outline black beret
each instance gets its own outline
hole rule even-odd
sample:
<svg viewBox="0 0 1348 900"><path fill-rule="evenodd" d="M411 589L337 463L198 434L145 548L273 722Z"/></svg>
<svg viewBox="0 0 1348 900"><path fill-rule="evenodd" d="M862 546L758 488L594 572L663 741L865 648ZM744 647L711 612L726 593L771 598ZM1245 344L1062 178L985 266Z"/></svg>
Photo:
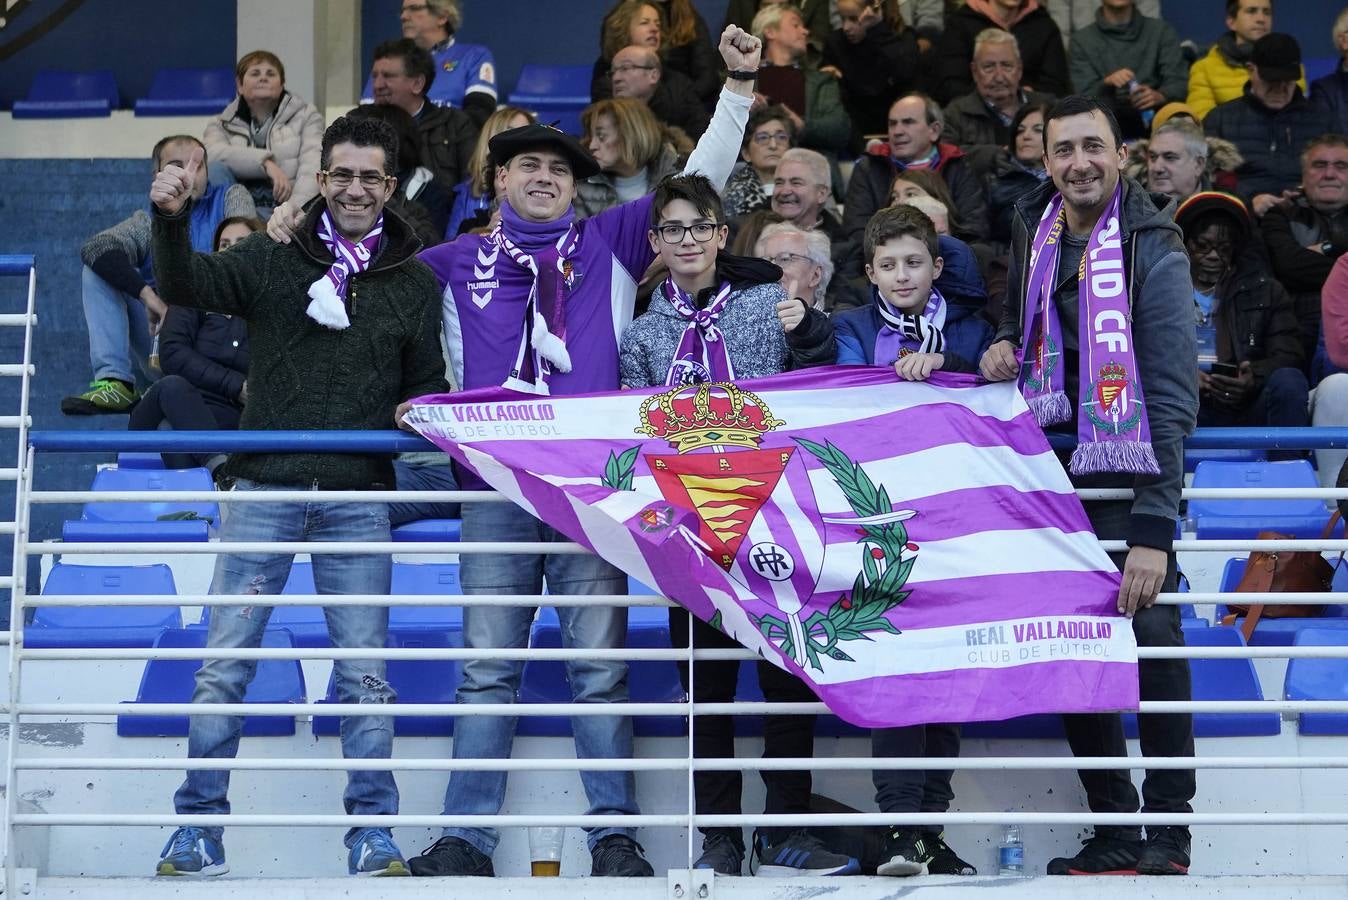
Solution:
<svg viewBox="0 0 1348 900"><path fill-rule="evenodd" d="M494 163L502 166L519 153L537 150L550 150L566 158L570 162L574 179L581 180L600 173L600 166L576 138L552 126L539 123L534 123L499 133L489 140L489 148Z"/></svg>

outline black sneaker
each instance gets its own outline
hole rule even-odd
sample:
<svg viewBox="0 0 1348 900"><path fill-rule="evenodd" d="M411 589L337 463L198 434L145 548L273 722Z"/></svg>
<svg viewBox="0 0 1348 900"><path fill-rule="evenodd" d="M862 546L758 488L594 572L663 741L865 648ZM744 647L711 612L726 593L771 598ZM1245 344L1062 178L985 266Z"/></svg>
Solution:
<svg viewBox="0 0 1348 900"><path fill-rule="evenodd" d="M628 877L650 877L654 875L653 867L642 857L643 848L631 838L621 834L612 834L600 840L591 850L592 860L591 876Z"/></svg>
<svg viewBox="0 0 1348 900"><path fill-rule="evenodd" d="M701 855L694 864L694 869L710 869L718 874L738 876L742 874L744 850L741 844L729 833L720 831L712 831L705 836Z"/></svg>
<svg viewBox="0 0 1348 900"><path fill-rule="evenodd" d="M1148 828L1147 839L1136 866L1136 872L1140 875L1187 875L1190 863L1190 836L1187 828L1179 826Z"/></svg>
<svg viewBox="0 0 1348 900"><path fill-rule="evenodd" d="M886 835L876 873L883 876L910 876L927 874L927 865L925 861L928 857L926 842L926 836L914 830L893 828Z"/></svg>
<svg viewBox="0 0 1348 900"><path fill-rule="evenodd" d="M977 874L976 867L959 857L945 841L942 832L935 835L928 833L922 839L928 854L924 860L928 874L944 875L972 876Z"/></svg>
<svg viewBox="0 0 1348 900"><path fill-rule="evenodd" d="M491 858L461 838L445 836L441 838L420 855L409 860L409 866L413 875L426 877L461 876L495 877Z"/></svg>
<svg viewBox="0 0 1348 900"><path fill-rule="evenodd" d="M1135 839L1128 839L1097 833L1083 843L1083 847L1074 858L1056 858L1050 861L1047 867L1047 875L1137 875L1137 863L1143 848L1143 841Z"/></svg>
<svg viewBox="0 0 1348 900"><path fill-rule="evenodd" d="M855 875L860 873L860 865L857 859L831 851L820 839L801 828L789 834L774 845L768 845L766 838L757 839L755 848L760 862L756 874L765 877L825 876Z"/></svg>

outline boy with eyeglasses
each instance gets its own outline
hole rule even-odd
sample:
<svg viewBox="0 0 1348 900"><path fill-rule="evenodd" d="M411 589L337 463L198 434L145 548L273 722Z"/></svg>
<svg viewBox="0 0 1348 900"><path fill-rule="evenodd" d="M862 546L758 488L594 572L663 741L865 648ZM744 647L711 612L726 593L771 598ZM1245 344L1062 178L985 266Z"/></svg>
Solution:
<svg viewBox="0 0 1348 900"><path fill-rule="evenodd" d="M832 326L826 315L799 296L794 283L788 292L780 287L781 269L765 260L723 254L728 231L720 196L702 175L682 175L665 179L655 190L648 241L671 274L652 295L650 307L624 334L620 354L620 379L624 388L737 381L835 361ZM857 859L833 852L805 829L763 828L756 841L761 875L845 875L860 872ZM814 716L769 715L764 722L764 757L812 757ZM695 805L699 815L739 813L742 777L739 771L699 771L694 776ZM766 814L809 813L810 772L763 771ZM745 850L739 828L703 828L703 852L694 866L739 876ZM691 689L696 703L733 701L739 661L699 661ZM700 716L693 730L695 758L734 758L734 719L726 716ZM761 659L757 664L760 685L768 702L817 702L812 690L793 675ZM737 641L696 618L691 623L691 645L700 648L738 648ZM674 646L688 646L690 616L682 610L670 610L671 639ZM685 691L689 688L689 668L679 665Z"/></svg>

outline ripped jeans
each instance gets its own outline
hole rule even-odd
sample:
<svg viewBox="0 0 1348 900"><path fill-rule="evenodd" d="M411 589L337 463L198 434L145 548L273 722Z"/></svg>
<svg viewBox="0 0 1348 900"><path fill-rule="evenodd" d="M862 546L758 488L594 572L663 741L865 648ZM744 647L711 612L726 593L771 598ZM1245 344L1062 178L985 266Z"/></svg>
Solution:
<svg viewBox="0 0 1348 900"><path fill-rule="evenodd" d="M351 502L321 503L267 503L233 504L225 517L221 534L222 541L390 541L390 530L386 504ZM382 554L313 554L313 575L318 594L389 594L392 557ZM275 553L235 553L218 555L211 593L225 595L268 595L282 592L294 556ZM324 608L333 647L384 649L387 633L388 607L334 606ZM257 648L260 644L272 607L261 605L213 607L206 644L213 648ZM337 697L341 703L393 704L397 697L386 681L383 658L335 661ZM193 703L240 703L257 667L254 660L208 659L197 672ZM175 796L175 808L179 814L228 814L229 770L190 770ZM190 758L234 758L237 754L243 719L237 716L195 715L190 717L188 752ZM390 771L351 771L343 802L350 815L397 814L398 789ZM391 716L344 717L340 726L343 757L350 759L379 759L391 757L393 729ZM260 484L239 478L235 491L303 490L293 486ZM350 829L345 840L350 848L358 829ZM208 831L218 840L223 829L211 827Z"/></svg>

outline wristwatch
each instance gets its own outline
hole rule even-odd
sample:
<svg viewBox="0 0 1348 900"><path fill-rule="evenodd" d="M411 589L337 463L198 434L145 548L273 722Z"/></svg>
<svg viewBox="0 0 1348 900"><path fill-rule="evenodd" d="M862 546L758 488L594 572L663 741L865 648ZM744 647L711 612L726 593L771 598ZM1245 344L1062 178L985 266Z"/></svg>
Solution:
<svg viewBox="0 0 1348 900"><path fill-rule="evenodd" d="M1321 253L1327 256L1333 252L1334 246L1331 241L1325 241L1321 243L1319 248Z"/></svg>

